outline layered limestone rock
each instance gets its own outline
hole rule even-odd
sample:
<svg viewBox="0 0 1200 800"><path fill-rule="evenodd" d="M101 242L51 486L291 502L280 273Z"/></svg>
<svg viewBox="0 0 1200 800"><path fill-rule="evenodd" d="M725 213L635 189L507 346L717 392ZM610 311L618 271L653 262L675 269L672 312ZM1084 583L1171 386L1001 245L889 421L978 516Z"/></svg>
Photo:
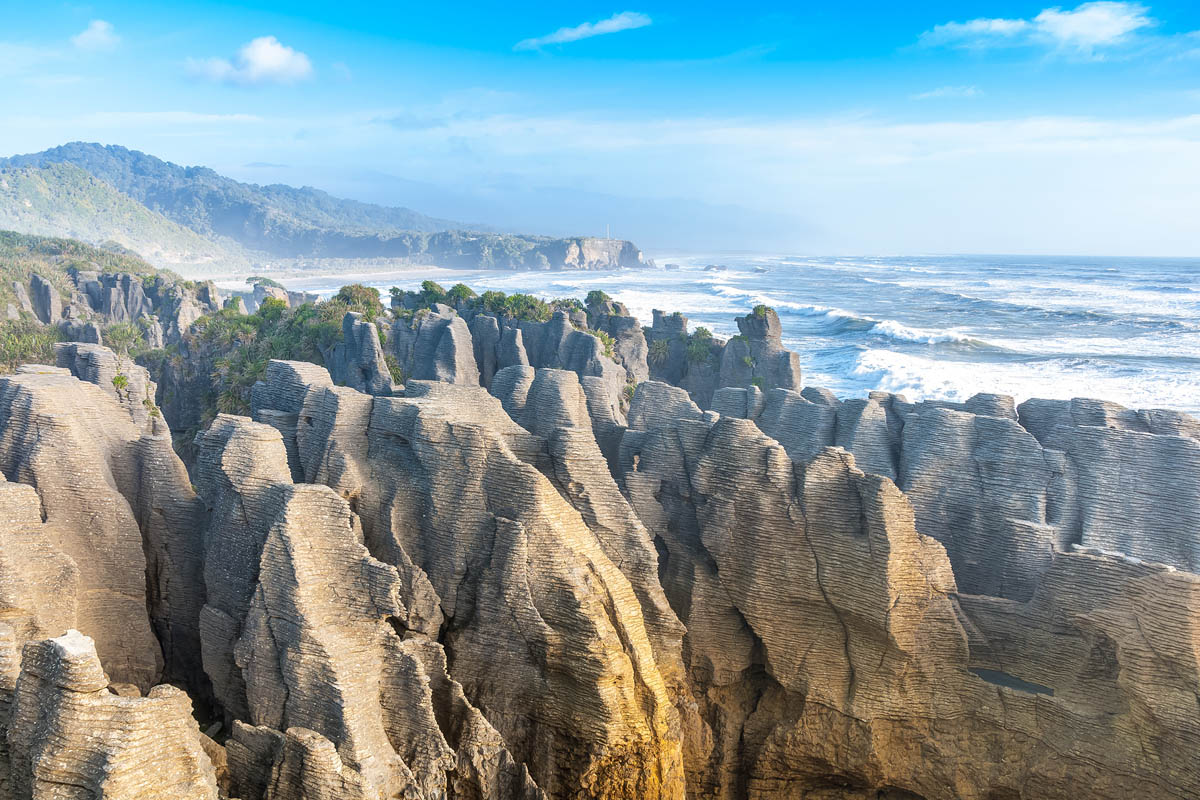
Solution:
<svg viewBox="0 0 1200 800"><path fill-rule="evenodd" d="M235 654L246 681L252 727L235 723L230 750L232 779L245 797L304 798L447 797L450 790L463 797L534 798L541 796L524 768L515 763L497 734L461 696L461 689L448 678L440 646L425 638L401 638L405 613L404 587L395 569L372 558L362 543L356 519L346 502L325 486L299 485L283 489L284 500L263 547L258 583Z"/></svg>
<svg viewBox="0 0 1200 800"><path fill-rule="evenodd" d="M544 439L547 457L543 472L581 515L611 560L620 567L636 592L660 669L672 682L680 682L680 648L683 628L667 602L657 577L658 555L648 532L616 485L592 430L593 424L584 390L575 374L562 370L509 367L513 380L497 382L510 385L510 390L501 398L505 411L526 429Z"/></svg>
<svg viewBox="0 0 1200 800"><path fill-rule="evenodd" d="M777 388L801 390L801 371L797 354L784 348L781 341L782 330L777 313L769 307L757 306L751 313L736 320L741 335L727 342L721 357L720 386L745 386L752 383L765 390Z"/></svg>
<svg viewBox="0 0 1200 800"><path fill-rule="evenodd" d="M203 537L205 602L198 619L204 670L212 682L214 694L229 718L248 719L249 713L244 677L233 655L255 592L263 544L282 501L282 488L292 482L282 439L277 429L239 417L221 414L197 440L198 452L196 474L197 486L210 511Z"/></svg>
<svg viewBox="0 0 1200 800"><path fill-rule="evenodd" d="M162 674L164 644L171 676L196 672L195 615L203 589L197 582L200 552L196 544L196 502L165 431L142 431L115 398L98 387L62 373L54 374L22 374L0 379L0 469L8 479L34 487L40 500L45 542L73 564L77 572L74 598L75 618L71 624L95 639L102 663L115 680L148 689ZM152 630L171 634L160 644ZM41 631L54 636L62 630Z"/></svg>
<svg viewBox="0 0 1200 800"><path fill-rule="evenodd" d="M126 357L119 356L110 349L99 344L76 342L55 343L54 348L57 366L67 369L73 375L83 381L94 384L117 399L140 429L149 430L153 428L153 419L160 415L154 403L157 388L150 378L149 372Z"/></svg>
<svg viewBox="0 0 1200 800"><path fill-rule="evenodd" d="M361 314L349 311L342 320L343 338L341 342L334 344L326 354L325 361L333 382L373 395L391 395L395 388L380 341L378 329L374 323L363 319Z"/></svg>
<svg viewBox="0 0 1200 800"><path fill-rule="evenodd" d="M717 400L717 393L727 387L768 391L778 388L800 391L800 375L799 356L782 346L782 331L776 311L765 306L757 306L751 314L737 319L740 334L726 341L717 340L704 327L688 334L688 319L679 313L669 314L654 309L652 327L647 329L649 374L652 379L684 388L701 408L711 408ZM731 395L725 394L723 402L730 402ZM753 416L751 409L742 414Z"/></svg>
<svg viewBox="0 0 1200 800"><path fill-rule="evenodd" d="M953 571L941 545L918 533L909 501L884 477L862 474L844 450L826 449L799 465L750 421L729 418L687 421L626 434L624 481L635 507L665 548L662 576L668 597L689 629L684 645L707 727L690 733L685 753L691 792L698 796L774 798L804 796L962 798L1063 798L1081 790L1094 797L1152 796L1183 797L1194 793L1198 774L1180 750L1196 735L1197 720L1177 693L1195 685L1197 667L1190 635L1181 631L1195 615L1197 576L1118 558L1054 552L1028 602L957 594ZM1142 724L1149 714L1170 731L1147 738Z"/></svg>
<svg viewBox="0 0 1200 800"><path fill-rule="evenodd" d="M656 659L637 593L585 520L533 464L546 457L546 441L517 426L483 389L410 381L405 398L352 398L346 391L319 387L308 392L298 430L298 449L307 477L324 481L350 501L362 519L364 539L373 556L396 568L409 603L401 628L423 638L436 631L450 654L449 671L469 700L502 737L509 752L551 797L572 793L590 797L682 797L683 784L677 716ZM595 500L591 514L610 527L612 539L637 534L634 518L617 515L623 500L616 493ZM591 464L564 459L562 468L608 476L602 458L594 448ZM586 405L576 390L573 406L583 434L588 434ZM442 623L412 612L432 596ZM359 423L369 410L365 447ZM425 590L405 572L425 576ZM569 446L575 452L585 447L585 440Z"/></svg>
<svg viewBox="0 0 1200 800"><path fill-rule="evenodd" d="M71 338L83 341L94 340L79 338L92 326L116 323L135 323L141 327L148 346L157 347L178 342L191 325L203 315L220 311L221 299L212 283L182 282L168 273L145 276L128 273L104 273L71 268L66 271L76 288L69 302L63 309L64 330Z"/></svg>
<svg viewBox="0 0 1200 800"><path fill-rule="evenodd" d="M406 379L431 380L474 386L480 386L480 367L477 363L476 347L466 321L452 308L438 304L431 311L421 310L414 314L411 319L400 318L392 326L388 343Z"/></svg>
<svg viewBox="0 0 1200 800"><path fill-rule="evenodd" d="M114 692L91 639L71 629L60 637L26 643L21 659L19 676L11 686L13 657L12 639L0 631L0 669L7 677L0 679L0 696L11 691L4 734L7 742L6 776L11 800L114 798L135 798L149 800L217 800L218 792L214 768L204 751L187 694L176 688L160 684L146 696L122 696Z"/></svg>
<svg viewBox="0 0 1200 800"><path fill-rule="evenodd" d="M63 312L62 299L57 289L45 278L34 273L30 280L31 298L34 313L38 320L46 324L55 324L62 316Z"/></svg>
<svg viewBox="0 0 1200 800"><path fill-rule="evenodd" d="M24 367L0 383L0 797L217 797L268 800L356 798L805 798L997 800L1200 796L1197 636L1200 443L1192 417L1085 400L1014 402L1000 395L918 404L884 392L841 402L825 390L712 384L705 411L694 388L646 380L624 406L573 352L595 352L565 312L542 324L435 312L468 332L452 351L478 371L475 383L412 379L393 397L338 386L316 365L273 361L250 397L254 420L222 414L197 438L196 497L159 418L120 395L110 352L73 344L60 349L60 367ZM687 359L730 350L659 318ZM749 315L746 341L774 341L770 314ZM199 734L186 696L159 680L185 687L222 745Z"/></svg>
<svg viewBox="0 0 1200 800"><path fill-rule="evenodd" d="M648 345L640 323L629 312L626 306L601 294L600 298L589 294L589 303L586 308L587 324L591 330L605 332L612 338L615 360L626 369L628 380L636 385L650 377L648 363Z"/></svg>
<svg viewBox="0 0 1200 800"><path fill-rule="evenodd" d="M771 390L760 404L750 391L723 389L714 396L722 414L753 419L760 429L780 442L793 460L807 462L826 446L839 446L853 454L860 469L894 479L916 509L919 529L946 544L961 588L973 592L1027 600L1053 549L1063 551L1073 544L1126 554L1188 570L1200 568L1200 542L1191 532L1199 525L1200 479L1196 470L1200 441L1188 434L1198 423L1187 415L1130 410L1101 401L1026 401L1019 414L1010 397L979 394L962 403L939 401L909 402L895 395L873 391L868 398L840 401L819 390Z"/></svg>

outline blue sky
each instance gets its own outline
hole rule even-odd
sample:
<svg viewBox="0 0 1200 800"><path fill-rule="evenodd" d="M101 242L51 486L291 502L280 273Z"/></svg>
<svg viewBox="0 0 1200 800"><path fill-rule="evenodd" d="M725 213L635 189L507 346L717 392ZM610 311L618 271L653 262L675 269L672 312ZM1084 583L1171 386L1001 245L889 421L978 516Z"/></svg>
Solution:
<svg viewBox="0 0 1200 800"><path fill-rule="evenodd" d="M5 24L0 30L0 153L31 152L75 139L123 144L184 164L204 164L243 180L315 185L345 196L412 207L436 215L548 233L597 233L606 226L653 249L749 249L816 253L1011 252L1200 255L1200 4L1193 2L1094 2L1056 6L1043 2L776 4L428 4L356 2L19 4L2 0Z"/></svg>

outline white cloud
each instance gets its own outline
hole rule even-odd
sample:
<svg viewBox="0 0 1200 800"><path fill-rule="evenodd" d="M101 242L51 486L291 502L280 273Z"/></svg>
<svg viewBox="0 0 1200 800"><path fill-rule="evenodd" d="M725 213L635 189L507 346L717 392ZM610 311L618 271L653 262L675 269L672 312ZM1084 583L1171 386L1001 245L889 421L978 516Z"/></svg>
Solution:
<svg viewBox="0 0 1200 800"><path fill-rule="evenodd" d="M281 43L273 36L263 36L255 39L243 46L232 60L219 58L201 59L188 59L188 70L195 76L219 82L246 85L270 83L291 84L311 77L313 68L307 55Z"/></svg>
<svg viewBox="0 0 1200 800"><path fill-rule="evenodd" d="M21 43L0 41L0 78L7 78L27 74L40 68L47 62L57 59L61 54L54 50Z"/></svg>
<svg viewBox="0 0 1200 800"><path fill-rule="evenodd" d="M1147 7L1134 3L1105 1L1083 3L1072 11L1064 11L1059 8L1045 9L1034 18L1034 24L1039 31L1061 45L1087 50L1094 47L1114 44L1126 39L1132 32L1154 25L1153 20L1147 16Z"/></svg>
<svg viewBox="0 0 1200 800"><path fill-rule="evenodd" d="M1006 40L1012 40L1027 31L1029 23L1023 19L980 18L964 22L950 22L936 26L920 35L920 43L928 45L957 44L974 44L993 43Z"/></svg>
<svg viewBox="0 0 1200 800"><path fill-rule="evenodd" d="M963 22L950 22L937 26L921 35L919 43L931 46L945 45L970 48L982 48L1007 45L1039 45L1091 55L1098 49L1124 43L1136 32L1155 25L1155 20L1148 15L1148 8L1138 3L1107 0L1095 0L1083 3L1072 10L1064 10L1060 7L1046 8L1031 19L980 18Z"/></svg>
<svg viewBox="0 0 1200 800"><path fill-rule="evenodd" d="M615 14L610 18L593 23L588 22L572 27L563 27L552 33L543 36L526 39L519 42L514 46L514 50L535 50L547 45L569 43L596 36L645 27L652 24L652 20L647 14L627 11Z"/></svg>
<svg viewBox="0 0 1200 800"><path fill-rule="evenodd" d="M71 42L77 49L92 51L101 51L114 49L120 43L120 38L115 32L113 27L109 22L97 19L90 22L86 29L71 38Z"/></svg>
<svg viewBox="0 0 1200 800"><path fill-rule="evenodd" d="M947 98L969 98L981 96L984 93L977 87L972 85L970 86L945 86L917 94L912 95L910 99L921 100Z"/></svg>

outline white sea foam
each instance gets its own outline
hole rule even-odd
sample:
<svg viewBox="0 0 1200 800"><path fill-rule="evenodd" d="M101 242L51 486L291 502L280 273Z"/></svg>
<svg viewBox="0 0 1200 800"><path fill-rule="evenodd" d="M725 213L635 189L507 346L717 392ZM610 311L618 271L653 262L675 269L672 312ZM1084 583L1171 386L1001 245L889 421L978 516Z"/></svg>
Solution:
<svg viewBox="0 0 1200 800"><path fill-rule="evenodd" d="M1197 400L1200 396L1200 374L1188 370L1163 371L1153 374L1116 374L1098 365L1058 359L1031 363L1000 363L927 358L888 350L869 349L859 354L848 373L847 389L858 396L873 388L903 394L910 400L934 399L962 401L979 392L988 392L1011 395L1020 402L1031 397L1058 399L1085 397L1108 399L1133 408L1169 408L1198 412Z"/></svg>

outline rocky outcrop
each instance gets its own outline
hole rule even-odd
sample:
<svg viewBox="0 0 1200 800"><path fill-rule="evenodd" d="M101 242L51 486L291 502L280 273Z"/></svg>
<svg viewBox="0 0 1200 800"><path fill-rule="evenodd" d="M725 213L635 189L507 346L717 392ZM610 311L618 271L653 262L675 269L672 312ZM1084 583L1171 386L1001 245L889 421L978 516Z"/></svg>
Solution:
<svg viewBox="0 0 1200 800"><path fill-rule="evenodd" d="M409 600L401 628L424 638L440 631L440 640L453 655L449 673L543 790L552 796L578 791L592 797L682 797L683 782L676 716L634 588L581 515L531 463L544 458L545 440L517 426L481 388L410 381L404 398L364 398L366 405L338 389L310 390L302 414L312 410L313 426L298 426L298 448L307 477L322 480L351 501L362 520L364 540L374 557L396 569ZM610 509L597 496L592 514L611 527L612 540L637 533L631 514L621 523L615 515L624 502L616 492L608 494ZM596 449L590 465L563 462L563 468L582 474L599 465L601 477L611 480ZM576 388L575 415L586 427L587 413ZM338 416L360 421L369 413L364 447L361 424L341 424ZM412 611L433 599L434 609Z"/></svg>
<svg viewBox="0 0 1200 800"><path fill-rule="evenodd" d="M6 767L0 786L14 800L30 800L53 797L74 800L93 798L135 798L152 800L218 800L215 770L204 751L187 694L167 684L154 687L145 698L113 687L103 669L92 640L73 629L56 638L26 643L20 662L20 674L10 686L15 655L12 638L0 627L0 667L8 676L0 679L0 696L8 695L7 712L0 721L7 744L7 758L0 758L0 768Z"/></svg>
<svg viewBox="0 0 1200 800"><path fill-rule="evenodd" d="M392 326L388 343L406 379L435 380L471 386L480 386L480 368L476 359L476 347L467 324L453 308L438 304L432 311L422 310L414 314L411 319L400 318Z"/></svg>
<svg viewBox="0 0 1200 800"><path fill-rule="evenodd" d="M668 314L654 309L653 326L647 329L649 374L652 379L684 388L701 408L712 407L717 392L724 388L771 390L777 387L800 391L800 369L798 355L782 347L780 323L775 310L759 305L749 315L737 319L740 334L725 341L716 339L708 330L701 327L689 335L687 318L678 313Z"/></svg>
<svg viewBox="0 0 1200 800"><path fill-rule="evenodd" d="M461 303L409 328L409 363L467 363L474 381L409 379L390 396L338 385L317 365L273 361L250 395L253 419L221 414L196 440L195 496L161 419L120 394L111 352L75 343L59 348L60 367L25 366L0 385L0 797L230 796L245 800L606 798L1004 800L1198 796L1197 659L1200 425L1188 416L1086 400L1014 402L1000 395L918 404L884 392L844 401L821 389L714 380L702 405L690 365L674 383L642 381L627 404L612 397L608 371L630 376L564 308L545 324L500 319ZM660 314L658 329L691 365L723 363L731 348ZM745 342L777 354L773 380L795 380L768 312L743 318ZM185 688L214 741L198 733L185 694Z"/></svg>
<svg viewBox="0 0 1200 800"><path fill-rule="evenodd" d="M67 342L54 345L57 366L66 369L78 379L97 386L114 397L126 411L137 426L144 431L152 429L154 420L162 416L154 404L157 388L150 378L148 370L126 357L121 357L103 345L78 342Z"/></svg>
<svg viewBox="0 0 1200 800"><path fill-rule="evenodd" d="M395 388L380 342L379 330L373 322L365 320L361 314L349 311L342 320L343 340L334 344L327 353L325 359L331 377L334 382L373 395L391 395Z"/></svg>
<svg viewBox="0 0 1200 800"><path fill-rule="evenodd" d="M0 380L0 470L14 483L2 484L13 509L3 536L13 545L5 551L9 589L19 588L0 605L28 620L17 628L19 643L77 627L95 639L105 668L119 682L150 688L161 676L189 684L201 702L208 696L199 657L198 613L203 599L199 534L203 511L171 446L170 433L157 417L141 424L111 395L61 369L51 372L26 372ZM103 364L103 352L91 352ZM103 384L103 371L94 374Z"/></svg>
<svg viewBox="0 0 1200 800"><path fill-rule="evenodd" d="M202 315L217 312L221 307L221 298L211 283L195 284L181 281L167 273L146 276L127 273L104 273L71 268L66 271L76 289L63 311L64 331L69 337L81 341L92 341L81 337L88 324L103 326L114 323L132 323L140 325L148 347L159 347L179 342L183 335Z"/></svg>
<svg viewBox="0 0 1200 800"><path fill-rule="evenodd" d="M844 797L994 798L1067 796L1083 774L1089 796L1116 797L1147 791L1161 797L1187 796L1196 774L1161 769L1194 734L1196 720L1173 712L1176 687L1191 685L1197 673L1193 658L1178 674L1159 671L1176 657L1162 637L1193 614L1189 599L1196 576L1113 557L1055 551L1027 602L957 593L953 569L940 543L918 533L909 501L886 478L862 474L844 450L826 449L800 465L749 421L723 417L717 422L687 421L627 434L625 485L640 516L665 546L662 584L688 630L684 649L708 727L688 737L689 789L698 796L794 797L833 791ZM1172 733L1150 744L1135 731L1147 705L1170 717ZM1097 583L1096 607L1080 602Z"/></svg>
<svg viewBox="0 0 1200 800"><path fill-rule="evenodd" d="M769 307L757 306L751 313L736 320L741 335L729 339L722 354L720 364L720 386L744 386L752 383L765 391L781 388L799 391L801 374L798 355L784 348L781 342L782 330L777 313Z"/></svg>
<svg viewBox="0 0 1200 800"><path fill-rule="evenodd" d="M153 634L147 610L146 573L142 533L137 524L129 498L136 498L140 431L114 398L95 386L62 374L22 374L0 379L0 469L9 480L36 487L49 534L45 539L79 570L73 599L76 618L71 625L93 637L105 667L119 682L133 683L147 689L157 681L163 665L160 647Z"/></svg>
<svg viewBox="0 0 1200 800"><path fill-rule="evenodd" d="M56 288L45 278L37 274L32 274L30 281L31 296L33 312L40 322L47 324L54 324L62 317L63 309L61 296Z"/></svg>

